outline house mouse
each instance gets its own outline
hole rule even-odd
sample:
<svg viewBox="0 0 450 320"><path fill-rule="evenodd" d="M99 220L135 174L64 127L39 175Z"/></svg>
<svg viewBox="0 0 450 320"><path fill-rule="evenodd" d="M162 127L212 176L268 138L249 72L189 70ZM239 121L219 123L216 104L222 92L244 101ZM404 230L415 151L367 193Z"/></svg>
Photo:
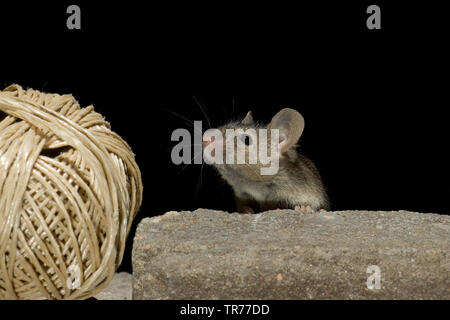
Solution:
<svg viewBox="0 0 450 320"><path fill-rule="evenodd" d="M255 213L275 209L294 209L303 213L311 213L321 210L329 210L329 201L322 180L316 167L311 160L297 152L297 144L302 134L305 123L301 114L294 109L284 108L275 115L267 126L262 125L254 121L251 110L243 120L229 123L214 130L215 134L207 134L211 129L206 131L203 137L204 158L207 163L211 164L217 169L221 176L232 188L234 192L238 213ZM269 167L267 160L264 164L255 150L261 150L261 142L268 146L267 150L274 150L278 166L277 170L271 174L263 174L263 170ZM245 154L245 163L236 161L239 145ZM220 150L230 161L212 161ZM254 150L258 156L257 161L249 162L250 156ZM234 131L234 136L229 137L226 133ZM234 148L230 159L229 153ZM234 144L228 144L231 140Z"/></svg>

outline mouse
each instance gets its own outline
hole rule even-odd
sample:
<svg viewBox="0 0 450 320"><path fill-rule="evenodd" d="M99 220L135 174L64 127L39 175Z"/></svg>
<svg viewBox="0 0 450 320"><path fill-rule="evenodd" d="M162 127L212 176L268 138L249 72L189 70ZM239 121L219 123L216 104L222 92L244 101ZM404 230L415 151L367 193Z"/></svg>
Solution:
<svg viewBox="0 0 450 320"><path fill-rule="evenodd" d="M299 144L305 125L304 117L296 110L289 108L284 108L275 114L269 124L265 125L255 121L250 110L242 120L230 122L214 129L216 135L207 135L208 129L203 136L204 161L216 168L221 177L230 185L234 193L237 211L241 213L257 213L277 209L293 209L299 212L308 214L320 211L328 211L330 207L329 199L319 172L314 163L298 151ZM261 149L261 142L265 143L269 148L273 148L278 165L276 172L271 174L262 174L263 170L269 166L268 162L263 162L259 152L256 161L249 161L252 150ZM228 151L233 150L230 161L212 161L211 156L215 156L217 151L222 151L228 158ZM245 154L245 163L236 161L239 145ZM227 132L235 132L231 137L227 136ZM234 142L229 145L230 138ZM217 132L222 134L217 136Z"/></svg>

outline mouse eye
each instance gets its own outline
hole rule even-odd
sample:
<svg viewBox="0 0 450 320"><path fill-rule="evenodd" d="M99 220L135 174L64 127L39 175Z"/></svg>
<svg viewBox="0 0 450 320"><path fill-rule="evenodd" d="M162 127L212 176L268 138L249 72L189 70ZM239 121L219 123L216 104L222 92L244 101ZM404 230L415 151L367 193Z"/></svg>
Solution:
<svg viewBox="0 0 450 320"><path fill-rule="evenodd" d="M240 138L243 143L248 146L252 144L252 140L251 136L247 135L241 135Z"/></svg>

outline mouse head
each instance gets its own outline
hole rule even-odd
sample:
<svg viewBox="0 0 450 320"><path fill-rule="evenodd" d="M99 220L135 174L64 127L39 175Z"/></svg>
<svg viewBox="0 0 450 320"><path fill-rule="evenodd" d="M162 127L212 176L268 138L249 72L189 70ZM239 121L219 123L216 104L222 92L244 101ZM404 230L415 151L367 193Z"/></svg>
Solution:
<svg viewBox="0 0 450 320"><path fill-rule="evenodd" d="M250 110L243 120L229 123L216 129L207 130L204 135L203 141L205 162L213 165L217 168L224 178L228 177L255 180L261 180L270 179L270 175L277 174L279 161L285 157L288 151L295 147L304 129L304 118L296 111L289 108L285 108L280 111L274 116L269 124L265 127L257 123L253 119L252 113ZM277 170L268 170L275 165Z"/></svg>

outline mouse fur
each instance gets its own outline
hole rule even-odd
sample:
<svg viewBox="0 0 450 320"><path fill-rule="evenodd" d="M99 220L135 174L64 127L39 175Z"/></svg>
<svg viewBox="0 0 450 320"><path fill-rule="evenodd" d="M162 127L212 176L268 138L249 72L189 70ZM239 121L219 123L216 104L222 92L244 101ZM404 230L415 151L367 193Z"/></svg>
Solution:
<svg viewBox="0 0 450 320"><path fill-rule="evenodd" d="M265 166L259 163L253 164L213 164L223 178L232 188L234 192L238 212L245 213L255 213L275 209L294 209L309 213L321 210L329 210L330 206L327 194L318 170L312 161L298 152L298 141L303 131L304 123L303 117L295 110L286 108L278 112L267 126L255 122L250 111L242 121L232 122L217 128L225 134L226 129L241 129L246 130L251 128L257 131L261 128L279 128L281 138L280 149L279 168L277 173L273 175L261 175L259 168ZM226 148L223 142L218 147ZM268 142L270 146L270 138Z"/></svg>

